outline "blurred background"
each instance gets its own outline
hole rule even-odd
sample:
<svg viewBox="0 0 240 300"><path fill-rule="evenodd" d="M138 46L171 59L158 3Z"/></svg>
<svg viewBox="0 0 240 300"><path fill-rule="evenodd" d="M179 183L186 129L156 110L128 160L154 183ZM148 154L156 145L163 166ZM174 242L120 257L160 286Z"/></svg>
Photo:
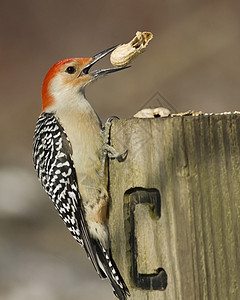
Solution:
<svg viewBox="0 0 240 300"><path fill-rule="evenodd" d="M88 57L116 44L128 42L138 30L153 32L154 36L146 52L135 60L130 69L109 76L88 87L87 97L103 121L110 115L117 115L122 118L129 118L152 99L156 102L161 102L160 92L178 111L193 110L207 112L240 111L240 1L198 1L176 0L116 1L104 0L100 1L26 0L17 1L9 0L0 0L0 133L1 137L0 150L0 299L9 300L34 299L70 299L113 299L111 287L107 281L101 281L83 251L72 238L55 211L52 204L43 191L32 167L32 138L36 121L41 110L41 83L50 66L59 60L70 57ZM99 68L110 66L108 58L99 64Z"/></svg>

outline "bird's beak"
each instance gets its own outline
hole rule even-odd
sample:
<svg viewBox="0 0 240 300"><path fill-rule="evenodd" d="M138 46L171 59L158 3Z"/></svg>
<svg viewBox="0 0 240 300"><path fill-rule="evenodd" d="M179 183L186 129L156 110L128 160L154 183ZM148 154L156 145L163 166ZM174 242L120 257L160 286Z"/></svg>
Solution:
<svg viewBox="0 0 240 300"><path fill-rule="evenodd" d="M90 68L97 62L104 57L113 51L119 46L117 45L101 52L95 55L91 58L91 62L86 65L83 69L80 74L80 76L88 74L95 78L111 73L115 72L128 68L129 66L120 67L105 69L96 70L90 73L89 72Z"/></svg>

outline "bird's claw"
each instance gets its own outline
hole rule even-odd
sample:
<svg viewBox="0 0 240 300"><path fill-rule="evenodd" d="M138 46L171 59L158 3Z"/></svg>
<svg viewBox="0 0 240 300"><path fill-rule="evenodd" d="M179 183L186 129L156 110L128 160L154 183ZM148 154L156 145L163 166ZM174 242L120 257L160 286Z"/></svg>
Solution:
<svg viewBox="0 0 240 300"><path fill-rule="evenodd" d="M125 160L128 154L128 150L127 150L123 153L121 153L117 152L115 148L114 148L108 144L104 144L103 149L103 150L109 158L113 159L117 159L120 162L126 161Z"/></svg>
<svg viewBox="0 0 240 300"><path fill-rule="evenodd" d="M128 154L128 150L124 151L126 152L120 154L116 157L118 161L118 162L122 162L126 160Z"/></svg>

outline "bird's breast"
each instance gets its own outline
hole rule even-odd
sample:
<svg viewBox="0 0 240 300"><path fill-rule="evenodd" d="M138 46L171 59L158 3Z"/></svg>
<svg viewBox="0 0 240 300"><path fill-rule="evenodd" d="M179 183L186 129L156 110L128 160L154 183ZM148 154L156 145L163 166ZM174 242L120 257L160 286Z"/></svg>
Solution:
<svg viewBox="0 0 240 300"><path fill-rule="evenodd" d="M94 189L101 189L101 185L103 181L101 177L101 166L102 145L103 141L99 131L101 130L99 120L95 112L92 110L85 112L75 110L69 111L70 110L55 114L59 119L70 141L72 148L72 157L76 171L80 193L83 196L92 198Z"/></svg>

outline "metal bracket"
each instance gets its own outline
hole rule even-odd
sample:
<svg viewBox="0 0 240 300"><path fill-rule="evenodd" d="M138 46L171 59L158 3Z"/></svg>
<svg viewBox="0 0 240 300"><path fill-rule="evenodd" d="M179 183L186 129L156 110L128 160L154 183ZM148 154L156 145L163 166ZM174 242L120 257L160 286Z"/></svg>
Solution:
<svg viewBox="0 0 240 300"><path fill-rule="evenodd" d="M137 204L146 204L150 205L153 214L153 218L157 220L161 217L161 199L159 191L156 189L135 188L127 191L129 201L128 203L129 207L130 231L131 256L132 258L131 267L132 265L131 276L133 281L136 286L143 289L148 290L165 290L167 286L167 275L165 271L162 267L159 267L154 274L140 274L138 271L138 265L137 261L138 255L138 250L137 239L135 235L135 227L134 212Z"/></svg>

